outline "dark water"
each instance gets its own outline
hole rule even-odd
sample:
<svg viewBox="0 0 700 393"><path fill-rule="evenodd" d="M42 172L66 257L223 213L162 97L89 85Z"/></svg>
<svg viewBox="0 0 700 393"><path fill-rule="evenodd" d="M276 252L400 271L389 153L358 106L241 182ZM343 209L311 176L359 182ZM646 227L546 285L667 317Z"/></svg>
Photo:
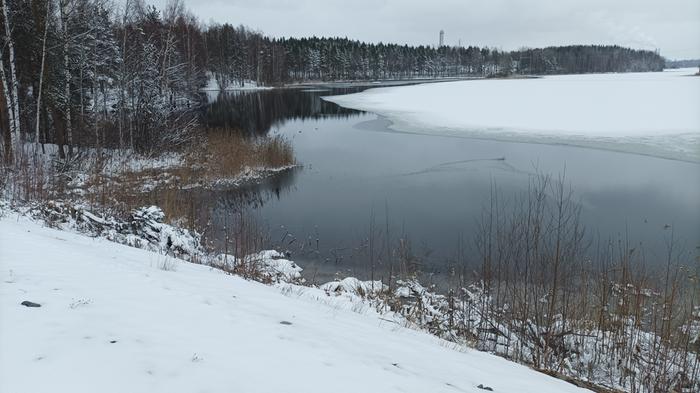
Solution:
<svg viewBox="0 0 700 393"><path fill-rule="evenodd" d="M463 138L397 133L387 129L388 122L372 114L345 109L321 100L319 96L350 93L362 88L311 88L278 90L221 95L208 109L209 125L237 126L252 134L282 134L292 141L297 159L303 168L240 190L201 192L197 198L213 217L214 226L219 228L242 206L270 235L271 242L289 251L302 266L328 274L338 271L361 275L367 273L368 235L375 232L376 254L382 247L388 212L390 237L394 242L401 238L410 239L412 250L424 270L438 272L459 253L476 262L472 247L477 221L485 205L489 202L494 184L504 196L523 191L527 186L529 177L537 172L554 175L565 174L582 206L582 219L591 237L617 240L625 237L645 251L645 259L650 265L665 260L666 243L672 232L676 243L692 253L700 243L700 165L645 156L560 145L514 143Z"/></svg>

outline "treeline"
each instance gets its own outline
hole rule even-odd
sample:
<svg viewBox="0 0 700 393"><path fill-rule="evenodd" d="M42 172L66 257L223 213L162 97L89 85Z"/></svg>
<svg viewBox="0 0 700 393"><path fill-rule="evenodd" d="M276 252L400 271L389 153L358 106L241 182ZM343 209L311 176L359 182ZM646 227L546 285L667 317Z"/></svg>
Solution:
<svg viewBox="0 0 700 393"><path fill-rule="evenodd" d="M373 44L337 38L311 38L307 39L287 39L279 43L285 48L287 68L286 76L289 80L300 81L311 79L331 80L342 79L393 79L471 76L504 76L512 74L560 74L595 72L662 71L664 64L663 58L656 53L613 46L579 46L553 47L542 49L525 49L509 52L496 49L473 47L441 47L437 48L422 46L415 47L392 44Z"/></svg>
<svg viewBox="0 0 700 393"><path fill-rule="evenodd" d="M523 49L512 53L511 57L517 65L513 72L525 74L567 74L590 73L623 72L638 72L661 71L665 68L665 59L656 52L645 50L638 50L616 46L580 45L572 46L550 47L542 49Z"/></svg>
<svg viewBox="0 0 700 393"><path fill-rule="evenodd" d="M700 67L700 59L686 59L684 60L667 60L666 63L666 68L687 68Z"/></svg>
<svg viewBox="0 0 700 393"><path fill-rule="evenodd" d="M162 12L138 0L128 0L118 9L106 0L0 0L2 25L0 115L4 156L9 160L21 141L34 142L39 150L43 143L56 143L60 157L71 156L74 148L82 146L127 148L139 150L153 150L185 144L193 137L203 99L199 91L213 79L220 88L251 83L271 85L310 81L391 79L599 72L658 71L664 67L664 59L657 53L614 46L573 46L511 51L473 47L433 47L367 43L341 38L271 38L245 28L224 24L204 25L177 0L170 2Z"/></svg>
<svg viewBox="0 0 700 393"><path fill-rule="evenodd" d="M222 87L251 81L266 84L312 81L397 79L473 76L505 76L513 74L554 74L662 71L666 61L656 52L613 46L583 45L504 51L497 49L474 47L433 47L361 42L344 38L296 38L272 39L249 31L242 27L236 28L228 24L211 26L206 32L210 63L209 67Z"/></svg>

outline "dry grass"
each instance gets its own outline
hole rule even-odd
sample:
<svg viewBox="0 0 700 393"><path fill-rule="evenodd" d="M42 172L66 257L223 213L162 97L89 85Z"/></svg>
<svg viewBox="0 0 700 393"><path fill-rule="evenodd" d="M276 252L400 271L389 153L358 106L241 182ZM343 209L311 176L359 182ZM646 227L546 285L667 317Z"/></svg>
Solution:
<svg viewBox="0 0 700 393"><path fill-rule="evenodd" d="M137 171L120 170L117 176L107 176L97 173L91 175L89 200L100 206L110 206L120 212L127 212L137 207L154 204L162 208L168 221L191 228L197 228L197 222L206 221L206 213L193 197L195 191L183 191L193 187L202 187L206 188L219 182L234 187L244 181L254 181L256 176L263 177L270 174L270 170L289 167L295 165L291 144L283 138L276 137L245 138L234 132L217 131L212 133L198 145L185 154L181 165L164 169L148 169Z"/></svg>
<svg viewBox="0 0 700 393"><path fill-rule="evenodd" d="M293 150L290 142L280 136L268 137L249 138L227 130L219 129L208 132L207 139L202 148L189 156L191 162L187 167L196 169L197 174L209 180L235 178L248 169L278 168L287 167L295 164Z"/></svg>
<svg viewBox="0 0 700 393"><path fill-rule="evenodd" d="M80 201L96 213L120 217L141 206L155 204L164 209L167 222L174 222L192 229L196 229L195 221L202 213L202 208L185 189L195 187L208 187L219 181L229 188L270 175L278 170L296 165L291 143L280 136L247 138L232 129L215 129L209 131L186 151L179 151L180 161L174 153L149 158L141 155L130 156L124 152L104 150L96 153L89 150L77 150L77 158L63 162L55 160L48 154L34 154L33 146L29 145L15 154L13 165L3 164L0 168L0 190L8 199L26 202L39 202L51 199Z"/></svg>

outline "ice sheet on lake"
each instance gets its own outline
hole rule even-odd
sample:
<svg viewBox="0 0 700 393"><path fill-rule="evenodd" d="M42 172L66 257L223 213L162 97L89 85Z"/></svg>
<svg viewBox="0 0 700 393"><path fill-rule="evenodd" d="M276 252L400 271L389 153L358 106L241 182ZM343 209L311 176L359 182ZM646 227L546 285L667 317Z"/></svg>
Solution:
<svg viewBox="0 0 700 393"><path fill-rule="evenodd" d="M386 117L394 123L389 127L397 131L471 137L512 141L576 145L700 162L700 77L691 76L698 69L681 69L653 73L599 74L548 76L541 78L479 80L372 89L360 93L323 98L345 107L373 112Z"/></svg>

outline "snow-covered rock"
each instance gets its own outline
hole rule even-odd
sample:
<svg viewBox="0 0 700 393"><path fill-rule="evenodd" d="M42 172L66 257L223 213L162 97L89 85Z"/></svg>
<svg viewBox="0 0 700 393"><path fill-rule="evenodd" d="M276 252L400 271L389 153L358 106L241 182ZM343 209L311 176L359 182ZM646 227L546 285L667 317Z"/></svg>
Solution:
<svg viewBox="0 0 700 393"><path fill-rule="evenodd" d="M372 297L380 294L388 290L388 286L379 281L362 281L353 277L348 277L341 280L331 282L321 285L319 288L331 294L343 294L345 293L361 297Z"/></svg>
<svg viewBox="0 0 700 393"><path fill-rule="evenodd" d="M283 254L274 250L266 250L247 256L244 258L236 258L235 256L226 254L220 254L213 258L209 263L213 266L223 270L233 272L238 271L249 274L260 281L274 283L298 283L302 282L301 273L303 269L293 262L285 258Z"/></svg>

